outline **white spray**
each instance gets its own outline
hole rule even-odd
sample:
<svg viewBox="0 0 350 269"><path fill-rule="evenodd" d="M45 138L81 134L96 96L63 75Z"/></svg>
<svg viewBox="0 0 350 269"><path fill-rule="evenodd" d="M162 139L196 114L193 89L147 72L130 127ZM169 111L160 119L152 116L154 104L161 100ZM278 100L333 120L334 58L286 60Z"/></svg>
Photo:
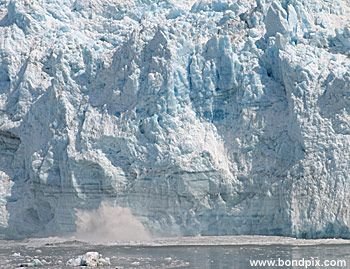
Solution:
<svg viewBox="0 0 350 269"><path fill-rule="evenodd" d="M77 229L76 238L80 240L96 243L112 243L118 241L141 241L150 239L150 235L142 224L132 213L129 208L114 207L106 203L101 203L101 206L95 210L76 210L76 225Z"/></svg>

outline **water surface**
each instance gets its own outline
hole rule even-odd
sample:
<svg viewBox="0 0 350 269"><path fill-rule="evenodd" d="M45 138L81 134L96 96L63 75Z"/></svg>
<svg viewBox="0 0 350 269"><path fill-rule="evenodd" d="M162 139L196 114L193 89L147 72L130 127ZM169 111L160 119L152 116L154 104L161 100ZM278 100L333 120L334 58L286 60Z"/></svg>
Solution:
<svg viewBox="0 0 350 269"><path fill-rule="evenodd" d="M348 264L344 267L340 266L328 268L350 268L350 243L339 241L289 241L283 238L270 241L265 238L250 240L212 237L203 239L188 241L170 240L168 245L166 239L148 244L144 243L138 243L107 245L95 245L74 241L59 242L41 241L0 241L0 253L1 259L0 268L15 268L22 263L28 262L34 258L43 259L49 263L39 268L72 268L65 265L69 259L90 251L96 251L111 259L111 266L106 268L148 268L152 269L165 268L231 269L264 268L306 268L297 266L291 266L273 267L269 266L251 267L250 262L254 260L308 260L344 260ZM310 268L326 268L323 266L315 266Z"/></svg>

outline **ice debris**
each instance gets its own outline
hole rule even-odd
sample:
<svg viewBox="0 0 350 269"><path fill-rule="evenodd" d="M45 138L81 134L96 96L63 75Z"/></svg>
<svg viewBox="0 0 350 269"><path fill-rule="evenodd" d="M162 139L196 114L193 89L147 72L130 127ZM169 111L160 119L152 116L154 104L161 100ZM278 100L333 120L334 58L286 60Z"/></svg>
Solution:
<svg viewBox="0 0 350 269"><path fill-rule="evenodd" d="M110 259L108 257L104 257L100 254L97 252L88 252L83 255L71 259L67 261L66 265L68 266L75 267L84 266L93 267L108 266L112 263L110 263Z"/></svg>
<svg viewBox="0 0 350 269"><path fill-rule="evenodd" d="M45 260L44 262L36 258L33 258L35 259L31 259L33 260L25 263L22 263L18 266L21 267L40 267L47 264Z"/></svg>

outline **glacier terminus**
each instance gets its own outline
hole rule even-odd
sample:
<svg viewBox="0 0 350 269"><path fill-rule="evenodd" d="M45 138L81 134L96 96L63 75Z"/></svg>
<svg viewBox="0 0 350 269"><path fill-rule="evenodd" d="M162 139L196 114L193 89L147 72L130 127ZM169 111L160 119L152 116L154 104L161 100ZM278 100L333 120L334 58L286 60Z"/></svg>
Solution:
<svg viewBox="0 0 350 269"><path fill-rule="evenodd" d="M303 238L350 237L350 2L345 0L95 0L0 0L0 233L5 239L68 234L76 230L76 210L96 210L104 201L129 210L151 233L159 235L279 235Z"/></svg>

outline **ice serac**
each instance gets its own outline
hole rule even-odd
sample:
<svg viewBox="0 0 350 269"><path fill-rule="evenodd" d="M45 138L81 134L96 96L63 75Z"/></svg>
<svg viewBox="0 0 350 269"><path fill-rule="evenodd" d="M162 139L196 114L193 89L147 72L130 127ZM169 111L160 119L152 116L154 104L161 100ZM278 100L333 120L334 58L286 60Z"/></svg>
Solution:
<svg viewBox="0 0 350 269"><path fill-rule="evenodd" d="M2 0L0 7L0 232L9 237L44 236L75 231L75 209L83 210L96 209L104 202L127 208L149 229L157 235L210 235L243 234L284 235L309 238L328 237L350 237L350 38L350 8L347 0L323 1L319 0L253 1L244 0L152 1L141 0L57 1Z"/></svg>

